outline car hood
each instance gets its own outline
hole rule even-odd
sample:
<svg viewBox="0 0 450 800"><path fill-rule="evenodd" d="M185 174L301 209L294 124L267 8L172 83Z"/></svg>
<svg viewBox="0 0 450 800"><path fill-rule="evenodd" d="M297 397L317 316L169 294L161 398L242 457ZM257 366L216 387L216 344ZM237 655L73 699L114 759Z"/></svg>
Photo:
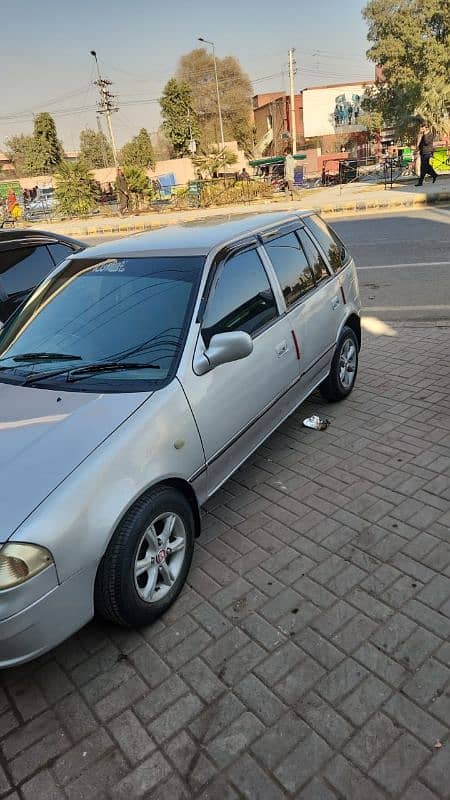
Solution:
<svg viewBox="0 0 450 800"><path fill-rule="evenodd" d="M0 542L14 533L17 528L53 490L149 397L149 393L99 394L55 391L0 383Z"/></svg>

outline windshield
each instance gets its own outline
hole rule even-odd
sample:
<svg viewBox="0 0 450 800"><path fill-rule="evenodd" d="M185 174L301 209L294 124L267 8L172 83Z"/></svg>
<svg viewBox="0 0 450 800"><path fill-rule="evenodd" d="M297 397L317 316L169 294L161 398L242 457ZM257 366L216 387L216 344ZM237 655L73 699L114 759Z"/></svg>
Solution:
<svg viewBox="0 0 450 800"><path fill-rule="evenodd" d="M156 388L173 376L182 350L204 261L202 257L149 257L97 260L84 258L68 261L63 269L40 286L17 315L9 321L0 334L0 381L23 382L32 385L112 391L144 391L148 388Z"/></svg>

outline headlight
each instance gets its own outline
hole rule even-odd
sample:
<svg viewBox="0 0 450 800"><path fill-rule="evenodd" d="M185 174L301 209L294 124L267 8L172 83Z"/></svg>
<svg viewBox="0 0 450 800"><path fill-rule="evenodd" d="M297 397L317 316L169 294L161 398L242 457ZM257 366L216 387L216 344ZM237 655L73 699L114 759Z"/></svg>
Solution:
<svg viewBox="0 0 450 800"><path fill-rule="evenodd" d="M0 590L8 589L23 583L34 576L54 562L49 552L44 548L36 545L17 543L9 543L0 548Z"/></svg>

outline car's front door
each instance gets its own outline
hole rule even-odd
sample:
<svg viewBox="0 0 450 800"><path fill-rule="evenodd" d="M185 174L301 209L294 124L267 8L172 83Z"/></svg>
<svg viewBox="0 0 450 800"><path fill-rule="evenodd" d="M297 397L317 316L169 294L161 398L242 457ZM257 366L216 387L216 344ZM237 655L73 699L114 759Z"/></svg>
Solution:
<svg viewBox="0 0 450 800"><path fill-rule="evenodd" d="M291 332L284 316L280 316L280 304L255 245L233 253L219 263L213 278L203 317L192 371L182 382L195 417L203 443L208 471L208 486L210 492L217 488L276 426L283 417L283 396L298 378L298 362ZM213 335L231 331L245 331L253 337L253 352L246 358L219 366L204 375L195 374L195 359L206 349Z"/></svg>

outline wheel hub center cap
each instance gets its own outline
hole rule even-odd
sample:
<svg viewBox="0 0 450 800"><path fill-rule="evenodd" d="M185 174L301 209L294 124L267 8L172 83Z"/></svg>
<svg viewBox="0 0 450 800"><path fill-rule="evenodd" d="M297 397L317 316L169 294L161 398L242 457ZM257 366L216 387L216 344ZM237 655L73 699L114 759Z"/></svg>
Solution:
<svg viewBox="0 0 450 800"><path fill-rule="evenodd" d="M158 565L162 564L166 560L167 554L167 550L163 548L164 549L159 550L156 556L155 560Z"/></svg>

